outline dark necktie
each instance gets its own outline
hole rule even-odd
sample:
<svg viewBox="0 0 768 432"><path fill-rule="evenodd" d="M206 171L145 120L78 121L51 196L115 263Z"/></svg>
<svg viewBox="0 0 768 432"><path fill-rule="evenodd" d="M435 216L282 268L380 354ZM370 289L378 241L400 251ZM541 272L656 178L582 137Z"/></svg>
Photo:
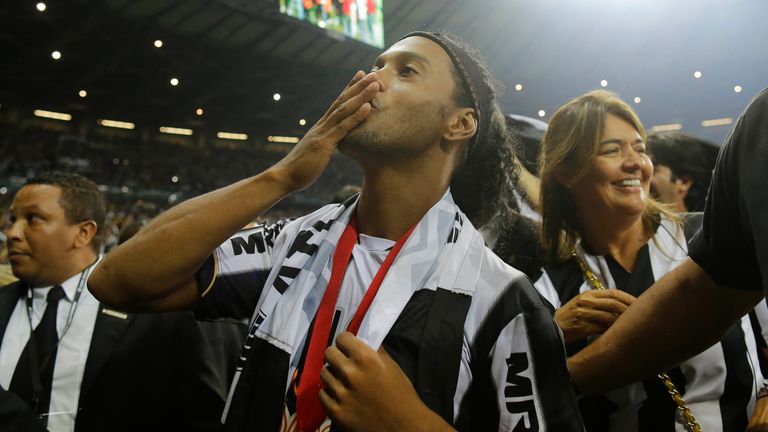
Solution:
<svg viewBox="0 0 768 432"><path fill-rule="evenodd" d="M61 286L55 286L47 294L46 307L41 321L31 334L30 338L19 359L10 384L9 389L18 395L32 408L39 414L47 413L49 405L56 350L58 341L58 336L56 328L58 304L60 299L65 295ZM33 369L39 373L40 390L36 398L33 387ZM36 351L35 356L30 353L31 348ZM32 365L33 359L38 364ZM44 424L47 423L47 417L45 417Z"/></svg>

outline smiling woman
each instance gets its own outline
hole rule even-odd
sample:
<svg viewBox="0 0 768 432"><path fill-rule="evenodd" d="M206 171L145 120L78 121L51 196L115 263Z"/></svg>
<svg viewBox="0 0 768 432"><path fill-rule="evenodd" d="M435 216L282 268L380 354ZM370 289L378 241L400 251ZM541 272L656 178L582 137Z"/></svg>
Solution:
<svg viewBox="0 0 768 432"><path fill-rule="evenodd" d="M546 134L542 145L541 164L541 189L542 205L547 208L542 221L542 239L550 260L557 261L567 258L579 238L591 231L584 224L594 224L596 228L608 222L621 231L624 226L631 226L637 236L650 238L663 213L674 221L677 217L648 196L653 167L645 151L645 131L639 119L629 106L611 92L599 90L584 95L567 103L555 113Z"/></svg>
<svg viewBox="0 0 768 432"><path fill-rule="evenodd" d="M609 327L655 280L679 265L687 255L686 236L679 217L648 197L653 166L647 153L643 126L631 108L614 94L606 91L593 91L566 103L552 117L543 141L541 158L542 239L551 262L535 286L556 308L555 318L563 333L569 356L579 351ZM586 396L579 401L587 431L658 430L721 431L744 430L755 404L753 391L761 376L753 367L757 362L757 350L749 319L746 315L712 348L655 377L623 387L605 395Z"/></svg>

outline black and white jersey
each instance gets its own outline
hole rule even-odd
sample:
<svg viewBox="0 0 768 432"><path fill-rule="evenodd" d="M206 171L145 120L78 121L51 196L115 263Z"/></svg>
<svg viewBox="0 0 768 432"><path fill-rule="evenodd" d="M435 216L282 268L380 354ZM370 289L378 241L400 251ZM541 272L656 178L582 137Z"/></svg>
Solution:
<svg viewBox="0 0 768 432"><path fill-rule="evenodd" d="M460 430L579 431L583 429L567 370L560 332L552 320L550 308L521 273L508 266L485 247L482 238L453 203L449 192L421 220L391 267L356 336L375 348L383 346L406 374L426 405ZM264 225L237 234L219 247L198 274L198 282L204 293L196 314L203 318L232 317L250 320L251 324L225 410L225 430L279 430L285 411L293 415L293 385L300 377L308 332L331 272L325 264L334 249L335 233L341 231L354 210L355 201L326 207L293 222ZM341 289L338 303L332 331L338 335L357 307L360 289L349 285L349 267Z"/></svg>
<svg viewBox="0 0 768 432"><path fill-rule="evenodd" d="M704 431L744 431L754 408L756 392L763 383L755 337L749 317L745 316L732 327L720 342L667 372ZM599 396L582 397L579 402L587 431L614 431L618 432L645 431L686 431L677 420L676 406L659 378L653 377L644 381L631 384ZM663 219L653 239L649 240L639 252L633 271L628 272L610 256L597 256L589 254L579 247L577 252L606 287L620 289L637 297L662 276L673 269L686 258L687 248L683 231L673 222ZM561 264L545 267L545 273L534 285L556 308L591 288L586 282L578 263L573 259ZM584 348L589 341L582 341L567 345L569 357Z"/></svg>

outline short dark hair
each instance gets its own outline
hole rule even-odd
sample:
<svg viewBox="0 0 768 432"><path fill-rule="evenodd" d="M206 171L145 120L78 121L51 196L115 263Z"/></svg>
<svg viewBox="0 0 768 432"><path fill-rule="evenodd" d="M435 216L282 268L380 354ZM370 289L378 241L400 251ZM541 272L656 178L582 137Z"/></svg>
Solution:
<svg viewBox="0 0 768 432"><path fill-rule="evenodd" d="M106 207L104 195L93 181L79 174L53 171L42 173L27 180L24 186L33 185L49 185L58 187L62 190L59 204L63 209L68 222L74 224L86 221L94 221L97 227L96 233L91 242L92 249L98 254L103 241Z"/></svg>
<svg viewBox="0 0 768 432"><path fill-rule="evenodd" d="M453 35L441 32L440 37L448 40L464 54L464 58L473 64L464 66L472 69L474 79L472 84L476 93L482 94L487 105L478 107L489 112L480 115L488 122L479 122L478 130L476 140L472 146L468 146L454 172L451 183L451 192L456 203L478 229L497 215L505 215L518 208L512 192L513 186L517 184L518 172L514 163L513 154L517 146L517 139L506 126L505 117L498 106L497 93L500 86L494 79L483 58L477 51ZM454 65L452 71L454 81L453 102L460 107L474 107L473 96Z"/></svg>
<svg viewBox="0 0 768 432"><path fill-rule="evenodd" d="M669 167L675 177L690 177L692 184L684 200L688 211L703 211L706 196L719 149L715 144L678 132L650 134L646 139L649 152L655 165L659 164Z"/></svg>

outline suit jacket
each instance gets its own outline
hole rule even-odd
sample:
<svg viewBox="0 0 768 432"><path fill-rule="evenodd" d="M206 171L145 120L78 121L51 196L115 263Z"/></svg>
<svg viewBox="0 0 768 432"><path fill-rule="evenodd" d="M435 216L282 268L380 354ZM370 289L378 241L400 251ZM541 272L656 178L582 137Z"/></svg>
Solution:
<svg viewBox="0 0 768 432"><path fill-rule="evenodd" d="M37 420L37 416L30 409L27 404L14 393L5 389L0 385L0 425L3 431L43 432L44 429Z"/></svg>
<svg viewBox="0 0 768 432"><path fill-rule="evenodd" d="M225 383L216 368L210 348L206 343L199 325L190 312L176 312L152 314L132 314L114 313L100 304L82 381L75 430L79 432L98 431L176 431L210 431L218 429L225 396ZM0 345L12 312L19 298L25 294L24 283L16 282L0 288Z"/></svg>

